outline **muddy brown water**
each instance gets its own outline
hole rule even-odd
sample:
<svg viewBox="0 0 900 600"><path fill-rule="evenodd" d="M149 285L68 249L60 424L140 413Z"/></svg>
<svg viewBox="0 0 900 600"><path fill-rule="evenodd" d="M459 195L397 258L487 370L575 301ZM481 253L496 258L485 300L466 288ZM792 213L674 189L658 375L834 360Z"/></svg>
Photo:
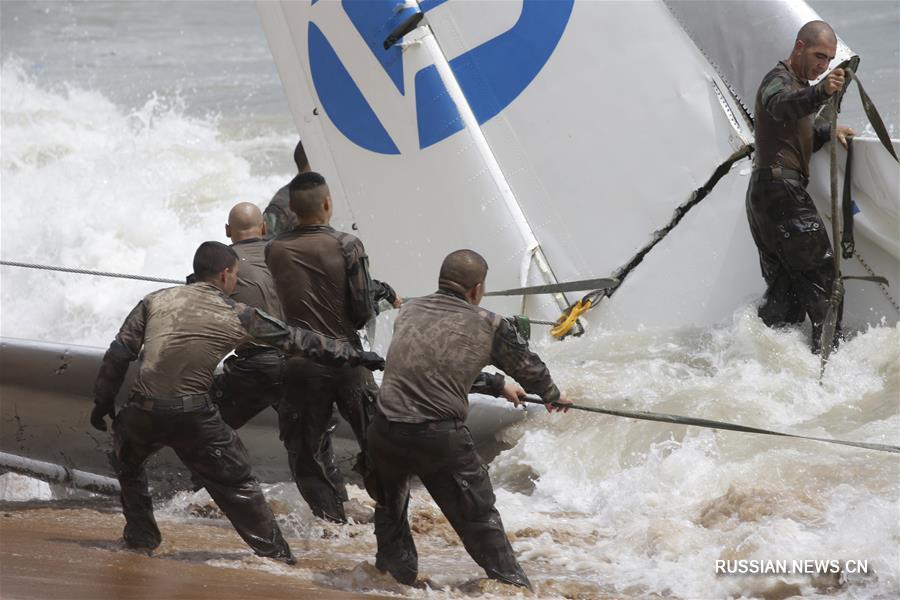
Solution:
<svg viewBox="0 0 900 600"><path fill-rule="evenodd" d="M297 567L288 567L273 563L270 568L285 572L266 572L266 560L252 556L233 531L216 523L198 525L160 521L164 542L153 557L123 549L119 540L123 520L113 505L99 510L76 506L38 508L36 504L4 503L0 507L0 596L5 600L34 600L50 598L82 599L113 598L124 600L155 598L203 600L208 599L224 600L254 598L300 598L351 599L386 597L368 593L329 589L307 577L310 573L340 570L352 571L357 565L339 565L316 553L312 558L299 553ZM230 563L247 563L247 568L216 566L218 560Z"/></svg>

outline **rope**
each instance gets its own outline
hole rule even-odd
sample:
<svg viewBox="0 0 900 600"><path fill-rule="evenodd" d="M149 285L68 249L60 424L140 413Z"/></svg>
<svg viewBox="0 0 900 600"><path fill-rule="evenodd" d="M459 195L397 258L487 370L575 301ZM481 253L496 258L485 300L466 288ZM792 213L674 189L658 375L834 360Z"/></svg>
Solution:
<svg viewBox="0 0 900 600"><path fill-rule="evenodd" d="M717 167L704 185L693 191L688 200L677 207L671 220L662 228L654 233L651 242L638 251L626 264L616 270L612 276L613 280L618 280L617 284L593 290L584 296L581 300L564 311L557 321L557 328L553 331L558 331L557 339L561 339L568 334L577 319L570 318L577 307L581 315L592 306L596 306L603 297L611 297L629 274L642 262L646 255L676 227L687 213L691 209L708 195L723 176L728 173L736 162L750 156L754 149L753 144L745 144L731 155Z"/></svg>
<svg viewBox="0 0 900 600"><path fill-rule="evenodd" d="M830 132L830 187L832 215L832 237L834 241L833 258L835 277L831 292L830 303L822 328L820 340L820 381L824 374L827 362L833 347L839 311L844 295L844 290L840 267L842 254L851 255L855 253L852 243L839 251L837 246L842 237L842 220L838 208L837 165L837 117L840 111L842 99L851 82L855 81L867 116L882 144L896 161L900 162L894 150L882 120L878 112L855 73L855 68L858 64L858 58L854 56L837 67L843 69L847 78L842 88L831 97ZM875 275L857 253L858 258L872 276L869 280L876 281L882 279ZM848 146L848 168L844 178L850 178L849 166L852 154ZM883 287L882 289L896 309L896 304ZM849 195L849 186L845 186L845 192Z"/></svg>
<svg viewBox="0 0 900 600"><path fill-rule="evenodd" d="M878 451L894 453L900 453L900 446L830 439L780 432L720 421L654 412L621 410L575 405L551 404L555 406L563 407L606 415L682 425L696 426L714 429L801 439L843 445ZM535 397L524 397L519 400L529 403L547 405L542 399Z"/></svg>
<svg viewBox="0 0 900 600"><path fill-rule="evenodd" d="M841 214L838 209L837 158L837 119L840 109L840 103L843 89L833 95L831 99L830 130L830 190L832 217L832 236L835 246L832 253L833 257L834 279L830 295L829 304L822 326L819 343L820 359L820 382L824 374L834 343L840 307L844 294L843 282L841 278L841 257L842 253L837 246L841 237Z"/></svg>
<svg viewBox="0 0 900 600"><path fill-rule="evenodd" d="M81 269L31 263L12 261L0 260L0 265L16 267L70 273L124 279L162 283L185 284L184 280L179 280L163 278L151 277L139 275Z"/></svg>
<svg viewBox="0 0 900 600"><path fill-rule="evenodd" d="M855 243L853 227L854 225L852 190L853 158L853 135L846 135L846 159L844 171L844 176L842 198L842 220L843 230L840 245L842 254L842 258L847 259L852 258L855 248Z"/></svg>
<svg viewBox="0 0 900 600"><path fill-rule="evenodd" d="M706 183L692 193L688 200L676 208L672 220L661 229L655 232L652 241L638 252L628 263L614 272L613 276L621 281L642 262L644 258L674 227L678 225L687 212L707 196L722 177L729 172L734 163L750 156L754 149L753 144L746 144L736 151L717 167Z"/></svg>

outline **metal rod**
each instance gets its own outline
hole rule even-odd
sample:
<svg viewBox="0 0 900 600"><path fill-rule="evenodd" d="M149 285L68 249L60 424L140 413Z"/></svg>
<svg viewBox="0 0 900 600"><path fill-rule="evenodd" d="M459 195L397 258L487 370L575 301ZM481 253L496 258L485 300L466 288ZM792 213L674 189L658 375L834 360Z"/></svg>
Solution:
<svg viewBox="0 0 900 600"><path fill-rule="evenodd" d="M42 461L35 460L12 454L0 452L0 466L14 472L51 483L67 484L75 488L103 495L119 495L120 491L119 482L115 479Z"/></svg>

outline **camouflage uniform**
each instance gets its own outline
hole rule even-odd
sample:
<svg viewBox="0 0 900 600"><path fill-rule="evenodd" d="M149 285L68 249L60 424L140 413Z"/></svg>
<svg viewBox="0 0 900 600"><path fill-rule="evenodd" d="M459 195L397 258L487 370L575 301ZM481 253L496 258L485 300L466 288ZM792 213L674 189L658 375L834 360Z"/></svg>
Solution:
<svg viewBox="0 0 900 600"><path fill-rule="evenodd" d="M275 194L264 212L264 218L267 228L267 234L270 240L283 233L289 232L299 225L297 217L290 208L289 185L286 185ZM370 292L374 306L377 310L378 302L383 300L393 305L397 298L396 293L388 283L370 278Z"/></svg>
<svg viewBox="0 0 900 600"><path fill-rule="evenodd" d="M286 185L277 191L264 211L263 215L269 237L275 237L279 235L290 231L299 224L297 217L290 208L290 202L289 185Z"/></svg>
<svg viewBox="0 0 900 600"><path fill-rule="evenodd" d="M786 64L780 62L762 81L756 100L756 153L753 172L746 198L746 206L751 233L758 249L762 274L768 286L758 315L769 326L802 323L808 313L813 327L813 347L817 350L823 321L827 312L834 276L832 250L825 226L805 188L808 181L810 155L829 140L830 126L822 119L815 120L814 113L828 100L823 83L813 86L795 77Z"/></svg>
<svg viewBox="0 0 900 600"><path fill-rule="evenodd" d="M269 406L276 407L283 392L283 354L270 346L246 342L236 348L234 355L227 358L222 373L216 376L211 390L213 402L217 405L224 423L237 430ZM266 240L256 238L239 241L231 246L241 259L237 285L230 297L235 301L257 308L283 321L283 313L272 278L265 263Z"/></svg>
<svg viewBox="0 0 900 600"><path fill-rule="evenodd" d="M559 399L559 392L542 360L528 348L508 319L472 305L453 292L441 291L434 294L405 302L396 321L382 385L378 395L376 415L368 433L368 450L372 465L366 479L367 491L376 499L375 524L377 543L376 566L405 584L413 584L418 574L418 559L407 516L411 475L417 475L460 537L467 551L491 578L526 587L531 587L507 540L487 470L464 423L468 410L468 391L500 395L504 385L504 376L479 373L484 366L491 363L515 378L528 392L535 393L551 403Z"/></svg>
<svg viewBox="0 0 900 600"><path fill-rule="evenodd" d="M113 421L116 468L121 488L121 500L126 523L123 536L128 546L153 549L162 541L154 517L145 468L146 459L164 446L170 446L207 490L248 545L259 555L290 561L294 559L250 468L247 453L238 436L223 421L208 395L216 364L237 345L251 339L273 346L286 353L298 353L330 365L357 365L370 360L350 345L302 329L289 327L254 308L233 301L209 282L160 290L147 296L131 311L104 357L94 389L96 405L110 411L130 364L141 355L140 368L128 402Z"/></svg>
<svg viewBox="0 0 900 600"><path fill-rule="evenodd" d="M285 396L279 411L280 434L288 453L291 471L300 492L317 516L336 522L346 522L342 503L347 497L343 479L334 463L331 438L333 404L337 405L342 416L351 426L361 449L358 466L362 471L368 416L377 388L370 372L364 369L337 370L312 363L302 358L291 358L285 365ZM266 258L288 321L362 348L356 331L374 316L373 283L368 273L368 260L362 243L353 235L337 231L327 225L299 225L289 232L280 235L269 244Z"/></svg>

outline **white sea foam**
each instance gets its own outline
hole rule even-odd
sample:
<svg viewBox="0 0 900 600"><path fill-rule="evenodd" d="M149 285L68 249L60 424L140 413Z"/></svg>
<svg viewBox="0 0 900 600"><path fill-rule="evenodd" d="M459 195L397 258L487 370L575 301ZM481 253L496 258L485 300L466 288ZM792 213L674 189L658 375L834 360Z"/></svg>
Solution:
<svg viewBox="0 0 900 600"><path fill-rule="evenodd" d="M13 502L19 502L31 500L48 500L53 499L53 494L49 484L43 481L15 473L8 472L0 475L0 501Z"/></svg>
<svg viewBox="0 0 900 600"><path fill-rule="evenodd" d="M190 272L191 254L199 243L210 238L225 241L224 224L229 208L238 201L251 201L263 206L290 175L259 174L252 167L274 148L289 156L295 136L261 127L237 133L232 125L214 116L202 119L186 116L181 107L152 98L136 110L122 110L97 92L70 87L64 92L47 91L25 73L19 62L9 59L2 66L2 255L9 260L181 279ZM106 346L129 309L142 295L162 285L2 267L2 335Z"/></svg>
<svg viewBox="0 0 900 600"><path fill-rule="evenodd" d="M533 417L505 433L515 445L491 465L495 478L526 466L537 475L531 497L500 491L497 500L509 531L528 528L551 532L513 545L527 559L593 582L608 593L672 595L691 598L774 594L786 585L817 594L836 584L809 576L716 576L715 559L867 559L876 575L853 575L833 592L841 596L896 595L900 588L899 464L897 456L805 441L673 426L600 416L570 414ZM898 409L900 328L874 328L845 343L830 364L822 385L818 383L818 363L800 334L767 330L749 309L738 313L731 324L701 331L593 334L569 344L542 347L559 381L569 383L575 402L699 416L809 435L893 444L900 442Z"/></svg>
<svg viewBox="0 0 900 600"><path fill-rule="evenodd" d="M490 466L499 508L514 549L542 597L663 596L686 598L818 595L840 598L895 597L900 590L900 500L898 459L893 455L813 442L638 421L571 412L565 415L536 413L503 433L513 447L499 455ZM900 425L897 409L900 328L873 328L845 343L834 358L822 386L818 382L818 362L809 353L804 336L764 328L749 308L717 328L676 332L594 333L568 343L537 346L577 403L616 406L705 417L816 436L897 444ZM471 593L469 580L481 576L424 490L415 490L410 508L423 576L452 597ZM369 523L340 527L315 520L291 483L266 489L290 538L311 541L328 538L333 553L351 561L373 561L374 539ZM867 560L870 574L808 574L716 575L716 560ZM392 591L373 571L361 567L333 574L330 584L341 588ZM362 490L351 485L351 496L370 504Z"/></svg>

